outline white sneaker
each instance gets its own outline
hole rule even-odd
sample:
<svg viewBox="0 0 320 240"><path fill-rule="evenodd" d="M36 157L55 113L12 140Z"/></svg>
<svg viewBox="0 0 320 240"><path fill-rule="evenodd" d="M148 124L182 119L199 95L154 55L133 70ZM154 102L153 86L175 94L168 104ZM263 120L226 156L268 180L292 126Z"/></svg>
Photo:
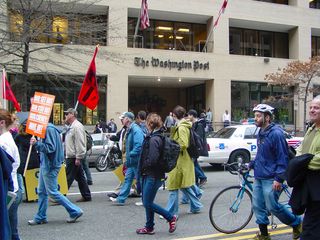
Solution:
<svg viewBox="0 0 320 240"><path fill-rule="evenodd" d="M143 203L141 202L136 202L135 205L138 206L143 206Z"/></svg>
<svg viewBox="0 0 320 240"><path fill-rule="evenodd" d="M111 197L109 197L110 201L115 202L117 202L117 198Z"/></svg>

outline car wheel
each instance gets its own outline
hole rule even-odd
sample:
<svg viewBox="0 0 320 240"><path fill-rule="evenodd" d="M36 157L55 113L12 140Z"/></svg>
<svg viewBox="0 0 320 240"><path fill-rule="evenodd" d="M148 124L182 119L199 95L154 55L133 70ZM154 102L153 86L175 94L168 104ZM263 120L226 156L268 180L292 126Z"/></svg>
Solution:
<svg viewBox="0 0 320 240"><path fill-rule="evenodd" d="M231 155L229 159L229 162L227 163L233 163L237 162L244 163L248 163L250 161L250 157L249 153L244 150L238 150L234 151Z"/></svg>

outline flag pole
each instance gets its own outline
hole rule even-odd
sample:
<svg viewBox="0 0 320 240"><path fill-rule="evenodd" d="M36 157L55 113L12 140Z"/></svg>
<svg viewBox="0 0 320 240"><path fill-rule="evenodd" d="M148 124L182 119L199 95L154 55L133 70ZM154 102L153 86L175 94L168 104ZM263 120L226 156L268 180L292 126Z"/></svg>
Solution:
<svg viewBox="0 0 320 240"><path fill-rule="evenodd" d="M3 68L2 75L2 91L3 97L2 95L3 99L3 108L7 110L7 106L5 98L6 94L6 90L5 83L6 73L5 68Z"/></svg>
<svg viewBox="0 0 320 240"><path fill-rule="evenodd" d="M215 27L213 26L207 38L204 46L202 52L205 52L206 47L208 42L211 37L212 34Z"/></svg>
<svg viewBox="0 0 320 240"><path fill-rule="evenodd" d="M23 174L24 178L26 173L28 166L29 162L32 149L33 145L31 144L30 144L28 153L25 166ZM34 135L32 135L32 138L34 138Z"/></svg>
<svg viewBox="0 0 320 240"><path fill-rule="evenodd" d="M135 48L135 42L139 27L140 23L141 11L141 6L140 8L139 15L138 16L137 23L135 29L135 31L133 39L133 48Z"/></svg>

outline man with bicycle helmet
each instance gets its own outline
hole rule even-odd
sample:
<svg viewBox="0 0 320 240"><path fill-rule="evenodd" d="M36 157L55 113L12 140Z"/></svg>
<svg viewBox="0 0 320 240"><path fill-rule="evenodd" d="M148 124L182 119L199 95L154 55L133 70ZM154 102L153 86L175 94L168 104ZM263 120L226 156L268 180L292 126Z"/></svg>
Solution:
<svg viewBox="0 0 320 240"><path fill-rule="evenodd" d="M282 189L282 184L284 180L284 174L286 170L288 162L288 148L283 131L280 127L276 126L272 121L274 108L266 104L259 104L253 108L255 119L255 123L257 127L260 127L257 140L257 153L255 159L249 163L249 167L254 169L254 176L255 180L253 186L253 208L256 218L256 222L259 226L260 232L252 239L259 240L267 240L271 239L267 229L269 223L268 214L270 212L282 222L293 227L293 239L297 239L300 237L301 229L301 218L295 215L286 207L278 202L279 197Z"/></svg>

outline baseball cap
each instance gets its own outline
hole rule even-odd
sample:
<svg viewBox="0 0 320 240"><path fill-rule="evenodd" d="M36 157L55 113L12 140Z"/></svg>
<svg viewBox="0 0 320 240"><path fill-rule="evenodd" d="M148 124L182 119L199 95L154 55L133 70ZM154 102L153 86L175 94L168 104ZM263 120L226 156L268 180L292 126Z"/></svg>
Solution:
<svg viewBox="0 0 320 240"><path fill-rule="evenodd" d="M74 108L70 108L65 111L63 112L66 113L71 113L75 115L76 117L77 113L77 110L73 109Z"/></svg>
<svg viewBox="0 0 320 240"><path fill-rule="evenodd" d="M133 113L131 112L123 112L119 118L121 119L125 119L123 118L127 117L133 121L135 117Z"/></svg>
<svg viewBox="0 0 320 240"><path fill-rule="evenodd" d="M196 118L197 118L198 114L196 110L192 109L190 110L189 110L187 114L190 115L191 115Z"/></svg>

